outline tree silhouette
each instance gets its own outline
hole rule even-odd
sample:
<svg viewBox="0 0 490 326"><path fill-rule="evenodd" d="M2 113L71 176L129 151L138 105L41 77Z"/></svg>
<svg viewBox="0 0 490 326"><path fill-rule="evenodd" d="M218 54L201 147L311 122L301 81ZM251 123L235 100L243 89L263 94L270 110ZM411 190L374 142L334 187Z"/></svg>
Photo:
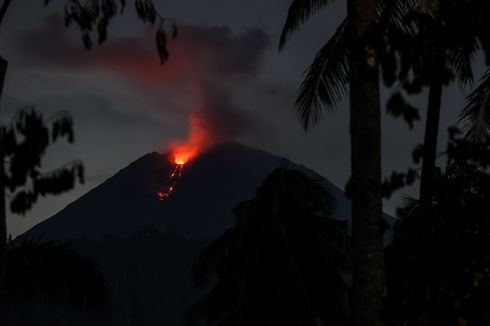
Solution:
<svg viewBox="0 0 490 326"><path fill-rule="evenodd" d="M6 211L6 191L11 195L10 210L15 213L23 214L32 208L39 198L49 195L56 195L73 188L77 181L84 183L83 164L79 161L73 161L53 171L45 172L41 171L41 161L49 145L63 138L72 143L74 139L73 127L71 117L67 114L62 112L46 120L31 107L18 112L12 119L9 124L0 127L0 228L0 295L2 291L2 286L5 273L5 257L7 246Z"/></svg>
<svg viewBox="0 0 490 326"><path fill-rule="evenodd" d="M386 81L396 68L395 52L389 52L384 41L388 36L393 41L402 18L410 8L410 2L397 0L375 1L348 0L347 4L348 8L348 16L341 24L334 35L318 53L307 72L296 101L296 108L303 126L307 129L318 122L326 110L331 113L347 93L347 85L350 97L351 171L351 178L346 188L348 195L352 197L352 239L353 243L354 325L379 325L384 283L382 234L381 145L379 82L380 64L384 65L383 74ZM315 13L328 4L329 0L296 0L291 3L278 47L282 49L291 35ZM411 123L418 116L410 112L404 116Z"/></svg>
<svg viewBox="0 0 490 326"><path fill-rule="evenodd" d="M67 245L66 244L42 243L31 240L24 240L18 244L10 243L6 256L6 280L4 294L1 300L8 304L22 303L31 300L36 300L65 303L81 310L102 310L108 307L109 301L109 292L106 286L104 278L93 264Z"/></svg>
<svg viewBox="0 0 490 326"><path fill-rule="evenodd" d="M488 1L475 0L467 1L410 1L386 0L378 2L378 14L376 30L372 29L372 37L382 70L383 78L387 86L392 86L398 81L402 86L404 91L409 94L420 92L423 86L429 86L429 98L425 137L422 155L423 161L421 188L421 208L424 216L428 214L432 195L432 179L435 162L439 118L443 85L456 78L465 84L472 81L471 61L480 46L487 52L490 47L487 16L490 10ZM346 93L348 83L357 77L351 66L353 37L349 33L352 20L349 16L339 27L334 35L318 53L308 71L300 88L296 104L297 111L304 127L308 128L322 117L325 111L331 112ZM326 5L328 1L298 1L291 5L280 42L280 50L291 35L314 13ZM487 90L484 79L481 86L468 98L468 104L461 116L463 120L470 119L471 130L486 131L487 113ZM418 111L405 100L402 93L397 91L388 102L388 112L395 116L403 116L412 128L414 121L419 119ZM393 186L412 183L418 176L417 170L411 170L405 174L394 173L385 185L389 185L388 190L384 189L385 195L391 193ZM352 84L350 84L351 104L357 99L367 100L367 97L352 96ZM352 108L351 108L351 138L355 133ZM355 169L354 147L356 143L352 141L352 168ZM374 121L374 118L364 117L361 122ZM357 18L356 25L364 18ZM355 199L352 206L356 206Z"/></svg>
<svg viewBox="0 0 490 326"><path fill-rule="evenodd" d="M0 129L0 295L2 291L2 287L5 270L5 257L7 236L5 206L5 187L13 192L26 185L33 185L29 190L22 190L17 193L11 203L11 210L22 213L29 209L39 197L49 194L58 194L73 187L76 174L82 180L82 170L79 162L73 162L70 166L66 166L50 174L41 174L39 170L40 161L49 142L49 130L40 117L33 112L29 113L23 111L17 115L18 120L4 131ZM107 40L107 28L113 18L119 13L125 13L127 0L66 0L64 8L65 26L77 26L82 35L82 40L86 48L91 48L93 44L93 38L97 37L99 45ZM167 46L168 32L174 40L177 36L177 28L174 20L161 15L154 5L152 0L133 0L134 8L140 19L156 27L155 40L161 64L165 63L169 57ZM67 136L70 143L73 136L71 121L65 115L52 123L52 142L60 137ZM0 56L0 100L1 100L8 64L6 60ZM12 0L3 0L0 9L0 29L12 2ZM4 158L10 159L8 168L11 175L7 175L4 165ZM50 4L52 0L44 0L45 5Z"/></svg>
<svg viewBox="0 0 490 326"><path fill-rule="evenodd" d="M400 79L405 79L403 85L408 94L420 91L423 86L429 86L429 91L423 151L422 170L420 186L421 214L427 216L430 212L430 205L433 193L433 177L436 155L443 86L449 83L456 78L463 84L471 83L473 79L471 64L482 40L485 36L490 7L487 1L476 0L468 1L450 1L431 0L427 1L416 2L416 6L406 19L406 25L415 27L407 29L411 35L407 39L413 48L405 61L411 63L404 68ZM402 51L402 56L407 56L407 53ZM413 79L408 73L412 71Z"/></svg>
<svg viewBox="0 0 490 326"><path fill-rule="evenodd" d="M490 245L490 173L490 143L476 144L462 137L456 129L451 129L447 151L448 161L444 174L439 173L435 184L434 207L431 215L427 218L421 215L420 202L412 198L400 212L400 222L396 224L393 242L387 250L387 320L389 325L490 325L490 259L488 249Z"/></svg>
<svg viewBox="0 0 490 326"><path fill-rule="evenodd" d="M347 297L346 287L340 272L349 266L349 259L346 223L329 218L333 202L323 185L312 181L301 172L282 168L273 171L259 188L254 199L240 203L235 209L236 224L204 249L196 259L193 270L197 285L204 287L211 281L213 287L204 298L192 307L190 317L204 317L209 324L218 325L317 325L322 322L344 324L348 322Z"/></svg>
<svg viewBox="0 0 490 326"><path fill-rule="evenodd" d="M316 55L314 60L308 69L305 77L299 89L297 99L295 103L298 114L303 126L307 130L316 125L325 114L334 112L338 104L347 95L350 69L349 54L349 31L350 21L347 17L339 26L334 34ZM388 0L378 2L378 9L379 17L377 21L378 26L376 35L378 48L384 80L388 86L392 86L396 79L397 64L396 59L396 53L402 51L409 52L404 46L407 36L403 34L405 18L414 8L414 1ZM309 18L313 14L327 5L329 1L295 1L291 6L280 39L279 48L281 52L290 38ZM407 117L407 122L411 124L416 117ZM407 114L405 109L400 113Z"/></svg>

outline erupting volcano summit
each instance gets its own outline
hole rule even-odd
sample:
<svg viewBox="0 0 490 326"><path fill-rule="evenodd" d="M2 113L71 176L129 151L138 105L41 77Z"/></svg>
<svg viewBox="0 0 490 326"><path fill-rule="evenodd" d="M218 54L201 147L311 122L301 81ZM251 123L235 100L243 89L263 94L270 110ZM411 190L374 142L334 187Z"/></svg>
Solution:
<svg viewBox="0 0 490 326"><path fill-rule="evenodd" d="M169 160L172 165L174 165L173 171L170 175L166 185L163 189L157 192L157 196L160 200L164 200L170 196L173 192L176 184L178 180L182 175L184 168L188 164L190 160L196 156L198 152L196 148L192 146L185 145L174 148L169 156Z"/></svg>

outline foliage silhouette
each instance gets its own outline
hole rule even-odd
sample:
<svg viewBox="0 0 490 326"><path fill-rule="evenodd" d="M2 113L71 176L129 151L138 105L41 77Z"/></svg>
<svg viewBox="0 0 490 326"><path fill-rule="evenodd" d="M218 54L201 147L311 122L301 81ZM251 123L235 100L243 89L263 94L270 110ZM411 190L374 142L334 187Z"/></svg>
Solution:
<svg viewBox="0 0 490 326"><path fill-rule="evenodd" d="M82 36L82 41L85 47L89 50L93 45L93 39L97 38L98 44L102 44L107 40L109 23L119 14L123 14L126 10L127 6L127 0L88 0L84 1L76 0L65 0L64 11L64 18L66 27L76 26L79 30ZM163 16L156 8L153 0L133 0L134 9L137 14L139 19L156 27L155 36L155 42L158 52L161 64L165 64L169 57L169 52L167 46L167 40L170 34L171 39L176 39L178 34L178 28L175 20L171 18ZM3 0L0 10L0 27L12 3L12 0ZM43 0L45 5L49 5L54 0Z"/></svg>
<svg viewBox="0 0 490 326"><path fill-rule="evenodd" d="M29 179L35 184L32 189L19 191L11 202L11 210L18 213L24 213L35 203L39 196L50 194L58 194L72 188L74 184L74 175L77 174L79 179L83 179L83 170L79 162L74 162L50 174L39 175L39 163L49 138L46 134L46 127L40 123L41 119L34 114L27 114L22 111L19 115L19 123L31 124L27 129L21 125L17 125L5 131L0 130L0 193L0 295L2 291L2 287L5 270L5 258L7 235L5 208L5 188L9 187L11 191L26 184ZM66 0L64 8L65 25L69 27L73 25L78 27L82 35L82 40L86 48L91 48L93 43L92 39L97 36L99 45L107 39L109 22L116 16L118 12L122 14L126 9L127 0L89 0L85 1L73 0ZM162 66L170 57L167 45L168 33L176 40L178 32L176 22L172 19L162 16L155 7L152 0L134 0L135 10L141 20L157 27L155 34L155 41ZM54 133L60 132L63 137L65 132L70 133L72 121L61 118L53 124ZM5 59L0 56L0 99L1 99L8 63ZM0 28L13 1L11 0L3 0L0 7ZM4 155L11 155L10 169L11 175L7 177L4 172ZM16 137L20 135L28 138L31 143L11 144L17 142ZM32 145L40 147L32 149L35 156L30 156L23 147L28 147ZM33 126L40 135L35 135L28 129ZM44 0L45 5L51 4L52 0ZM9 153L3 153L4 149L13 151ZM22 146L18 148L14 148L16 144ZM22 175L21 171L31 175ZM58 137L53 134L53 140ZM6 144L3 143L6 136Z"/></svg>
<svg viewBox="0 0 490 326"><path fill-rule="evenodd" d="M305 74L305 78L300 87L296 103L297 112L305 129L312 127L324 116L324 109L331 113L347 94L348 77L350 69L349 58L349 30L351 23L347 17L339 26L334 34L320 50ZM394 83L396 77L394 75L397 69L396 58L396 53L400 51L405 40L399 40L403 35L402 30L407 28L404 23L407 15L414 6L414 1L386 0L379 2L377 8L379 16L377 20L377 29L375 37L380 57L380 62L386 84L390 86ZM279 44L279 49L283 50L287 42L298 29L315 13L328 4L329 0L319 0L305 1L297 0L290 6ZM408 112L407 122L411 123L418 118L413 116L413 112Z"/></svg>
<svg viewBox="0 0 490 326"><path fill-rule="evenodd" d="M39 198L49 195L56 195L69 190L73 188L77 182L84 183L84 170L81 161L73 161L51 172L43 172L41 168L41 161L48 147L61 139L65 139L70 143L74 141L73 123L71 118L66 112L61 112L47 120L31 107L19 111L12 119L9 124L0 127L0 217L0 296L3 290L3 283L5 272L5 256L7 247L6 212L6 190L10 196L10 210L15 213L23 214L32 208Z"/></svg>
<svg viewBox="0 0 490 326"><path fill-rule="evenodd" d="M74 142L73 122L69 114L61 112L47 120L32 108L27 108L18 112L13 118L10 123L2 128L3 134L3 157L6 162L4 173L5 186L13 196L10 203L11 212L22 214L26 213L41 196L56 195L66 191L72 189L77 181L84 183L84 170L81 161L73 161L56 170L46 173L41 172L41 161L49 145L63 138L70 143Z"/></svg>
<svg viewBox="0 0 490 326"><path fill-rule="evenodd" d="M20 300L15 304L8 305L5 310L5 324L24 326L51 325L61 325L82 326L91 325L98 326L143 325L148 326L171 325L184 325L187 310L196 299L196 290L192 284L191 271L193 256L212 239L189 239L181 235L174 229L158 229L154 226L149 226L142 229L135 229L133 234L111 234L99 239L88 238L79 238L71 242L68 249L73 248L93 263L104 277L110 296L109 306L102 306L100 311L96 306L90 310L65 303L66 299L60 298L59 303L37 297L30 300ZM70 281L71 277L62 276Z"/></svg>
<svg viewBox="0 0 490 326"><path fill-rule="evenodd" d="M347 93L348 77L349 72L348 51L346 41L348 20L346 19L338 28L334 35L317 54L309 69L305 79L301 85L296 102L297 111L304 128L307 129L311 126L316 124L323 116L323 105L332 113L337 104L344 98Z"/></svg>
<svg viewBox="0 0 490 326"><path fill-rule="evenodd" d="M444 174L439 173L436 182L434 203L428 218L424 218L420 213L420 202L411 198L399 212L401 218L395 228L393 243L387 249L386 257L387 273L387 299L386 314L390 325L490 325L490 257L488 249L490 245L490 143L476 144L462 137L460 132L451 128L447 151L448 161Z"/></svg>
<svg viewBox="0 0 490 326"><path fill-rule="evenodd" d="M348 308L347 289L340 272L347 270L350 264L346 222L335 220L329 217L333 203L332 198L322 184L316 183L300 172L284 168L280 168L273 171L258 189L255 197L238 205L235 210L236 224L204 249L196 259L193 270L197 286L205 288L211 283L212 288L205 297L194 305L189 314L191 322L203 316L209 324L226 325L257 325L261 324L282 325L315 325L319 322L346 324L348 320Z"/></svg>
<svg viewBox="0 0 490 326"><path fill-rule="evenodd" d="M487 50L486 42L490 9L488 1L475 0L465 1L448 1L431 0L427 1L416 1L404 19L405 24L411 28L404 28L396 35L407 44L402 46L398 42L396 50L401 58L401 65L398 79L407 95L419 92L427 85L429 89L423 151L423 158L420 185L421 214L427 216L433 193L433 180L437 147L438 132L443 91L443 87L456 79L464 85L473 83L473 74L471 64L479 49ZM472 129L485 127L481 123L486 121L478 120L481 124L475 124L473 119L468 121ZM462 118L471 117L463 111ZM394 95L399 96L400 92Z"/></svg>
<svg viewBox="0 0 490 326"><path fill-rule="evenodd" d="M28 239L16 244L11 242L7 251L6 260L6 279L4 293L2 301L8 304L21 304L30 300L35 300L64 303L72 306L77 309L86 310L103 310L108 307L110 300L109 292L106 286L104 277L99 272L95 266L67 244L57 244L49 242L42 243Z"/></svg>
<svg viewBox="0 0 490 326"><path fill-rule="evenodd" d="M380 67L385 56L381 44L381 36L395 24L400 12L405 11L406 1L396 0L377 1L373 0L347 0L348 15L334 35L319 52L312 63L300 88L296 103L296 110L305 129L317 123L325 110L332 112L346 93L349 84L350 108L351 161L351 177L346 187L346 192L352 199L353 297L353 309L354 325L377 325L381 323L380 317L384 287L383 233L381 166L380 83L379 79ZM295 31L315 13L330 2L325 0L295 0L291 3L278 48L283 49L285 43Z"/></svg>
<svg viewBox="0 0 490 326"><path fill-rule="evenodd" d="M480 81L480 83L467 98L467 104L461 112L460 115L460 122L466 122L464 126L466 131L467 138L477 141L482 141L484 142L490 138L490 69L488 69Z"/></svg>
<svg viewBox="0 0 490 326"><path fill-rule="evenodd" d="M93 44L93 38L96 37L99 44L105 43L108 33L107 29L110 22L118 13L123 14L126 9L127 4L127 0L89 0L82 3L78 0L67 0L65 5L64 12L65 23L66 27L77 26L82 34L82 40L86 48L91 48ZM141 20L154 26L156 25L155 40L161 64L165 64L169 57L169 52L167 46L168 32L174 40L177 38L177 26L175 20L171 18L165 17L156 9L153 0L133 0L135 10L138 16ZM53 0L44 0L45 4L50 4Z"/></svg>

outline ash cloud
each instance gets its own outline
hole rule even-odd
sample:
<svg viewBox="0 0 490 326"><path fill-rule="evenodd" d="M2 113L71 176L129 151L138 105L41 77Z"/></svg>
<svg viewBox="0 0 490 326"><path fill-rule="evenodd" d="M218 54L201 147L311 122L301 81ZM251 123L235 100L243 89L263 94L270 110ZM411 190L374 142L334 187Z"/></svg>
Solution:
<svg viewBox="0 0 490 326"><path fill-rule="evenodd" d="M205 27L186 25L179 25L179 38L175 41L169 41L170 60L162 68L159 64L158 56L154 43L152 31L144 30L139 37L115 38L114 31L107 42L88 51L83 48L79 35L71 32L64 27L63 19L58 15L51 15L46 18L40 27L22 32L17 39L16 48L19 56L25 66L49 70L58 70L78 72L109 72L130 83L135 84L151 97L160 101L154 106L165 107L164 111L183 115L193 114L216 142L232 140L251 133L265 135L273 128L268 128L253 114L236 104L233 97L233 90L244 84L254 82L260 70L263 56L270 43L269 37L262 29L252 28L235 33L228 26L212 27ZM173 110L172 106L181 108L180 101L192 104L186 112Z"/></svg>
<svg viewBox="0 0 490 326"><path fill-rule="evenodd" d="M267 126L256 119L253 115L237 105L233 100L230 93L225 89L221 89L216 86L209 86L208 89L213 91L208 91L203 106L193 112L193 117L199 121L200 128L206 131L207 136L206 141L210 144L214 144L219 142L237 138L237 137L255 132L262 134L267 132Z"/></svg>
<svg viewBox="0 0 490 326"><path fill-rule="evenodd" d="M85 50L76 33L72 33L64 27L63 18L55 13L45 18L40 27L20 32L14 44L25 64L45 67L76 68L85 67L97 69L105 68L111 70L131 62L144 67L151 65L154 70L162 70L161 75L169 75L163 69L156 69L159 61L153 38L153 32L147 29L139 37L128 37L116 39L110 39L104 44L100 46L95 45L92 50ZM190 25L180 25L179 30L179 38L175 41L169 41L169 46L172 56L165 68L174 69L185 63L194 68L198 67L209 73L235 78L255 75L259 71L262 56L270 44L269 36L260 28L249 28L238 34L234 34L230 27L224 26L201 27ZM128 73L123 68L120 73Z"/></svg>
<svg viewBox="0 0 490 326"><path fill-rule="evenodd" d="M217 77L244 78L255 76L259 70L263 54L268 48L270 40L267 34L259 28L249 28L238 34L234 34L230 27L224 26L216 27L203 27L188 25L179 25L179 38L175 41L169 41L169 49L171 53L171 59L164 67L160 67L159 60L153 38L153 32L147 29L142 31L141 36L110 39L101 46L96 46L91 50L84 49L78 35L66 29L62 17L55 14L47 17L40 27L24 31L19 34L15 42L18 53L26 65L49 68L79 69L83 68L112 71L151 82L160 82L179 73L189 74L192 70L196 73Z"/></svg>

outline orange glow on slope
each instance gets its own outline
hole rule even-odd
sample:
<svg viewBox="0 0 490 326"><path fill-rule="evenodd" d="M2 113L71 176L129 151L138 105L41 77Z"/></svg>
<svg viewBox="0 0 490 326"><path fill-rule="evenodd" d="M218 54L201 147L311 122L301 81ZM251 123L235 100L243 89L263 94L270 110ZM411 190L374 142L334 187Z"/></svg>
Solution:
<svg viewBox="0 0 490 326"><path fill-rule="evenodd" d="M190 135L186 141L177 141L171 142L167 148L170 152L169 157L170 163L174 166L173 171L169 177L167 184L161 191L157 192L157 197L161 200L165 200L174 192L177 181L181 176L185 167L196 157L202 152L211 146L215 144L217 140L212 131L206 128L206 123L201 115L195 112L192 112L189 118L190 130Z"/></svg>
<svg viewBox="0 0 490 326"><path fill-rule="evenodd" d="M204 125L197 114L191 113L189 121L191 129L188 139L184 142L174 141L168 147L170 151L169 157L170 163L174 166L166 185L163 190L157 192L157 197L161 200L166 200L174 192L177 181L181 176L184 169L190 162L193 159L209 146L213 142L209 132L205 130Z"/></svg>
<svg viewBox="0 0 490 326"><path fill-rule="evenodd" d="M199 113L193 112L189 116L190 134L185 141L173 141L166 147L171 153L173 159L173 163L178 165L187 164L193 159L216 142L215 136L214 138L212 131L207 130L205 122Z"/></svg>
<svg viewBox="0 0 490 326"><path fill-rule="evenodd" d="M172 151L172 159L174 164L179 165L184 165L189 162L189 160L196 156L197 150L189 146L184 145L176 148Z"/></svg>
<svg viewBox="0 0 490 326"><path fill-rule="evenodd" d="M160 200L164 200L170 196L173 192L175 188L175 184L182 174L183 169L185 165L184 163L180 164L177 163L174 168L174 169L169 178L168 184L165 189L162 190L157 192L157 196Z"/></svg>

